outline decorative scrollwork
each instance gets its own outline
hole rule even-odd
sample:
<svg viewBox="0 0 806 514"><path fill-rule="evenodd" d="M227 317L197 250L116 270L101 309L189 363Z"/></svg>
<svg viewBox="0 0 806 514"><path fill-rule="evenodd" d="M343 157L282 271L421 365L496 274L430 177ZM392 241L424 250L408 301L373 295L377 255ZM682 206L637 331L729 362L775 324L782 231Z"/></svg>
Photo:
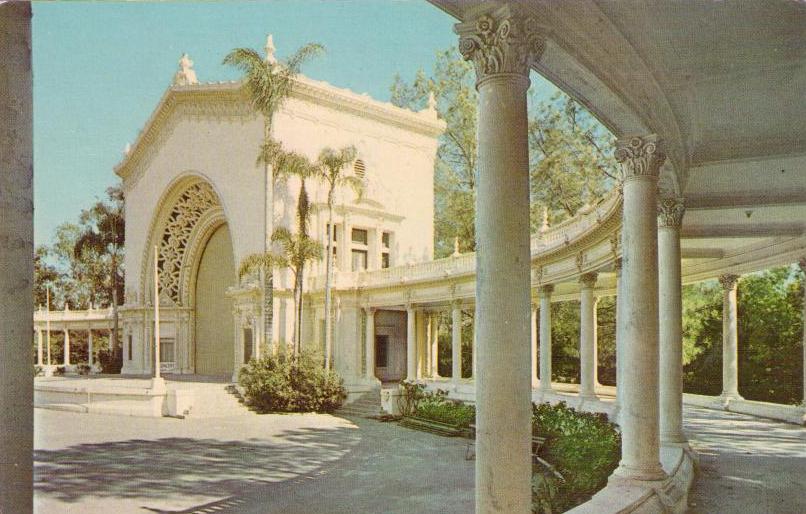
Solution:
<svg viewBox="0 0 806 514"><path fill-rule="evenodd" d="M535 19L517 14L507 9L490 15L485 14L472 21L458 25L456 30L460 33L459 50L465 60L473 61L478 83L493 75L510 73L519 74L527 77L532 64L540 58L545 48L545 37L541 34Z"/></svg>
<svg viewBox="0 0 806 514"><path fill-rule="evenodd" d="M199 182L186 189L177 199L168 216L159 241L159 254L158 265L161 296L168 298L176 305L181 305L181 288L182 266L192 233L198 222L207 211L220 205L218 198L209 183Z"/></svg>
<svg viewBox="0 0 806 514"><path fill-rule="evenodd" d="M615 159L622 165L623 173L625 179L640 176L658 177L661 167L665 161L666 157L662 150L662 141L654 135L640 137L633 137L626 141L619 141L615 153Z"/></svg>
<svg viewBox="0 0 806 514"><path fill-rule="evenodd" d="M591 288L595 287L598 278L598 274L594 272L584 273L586 274L581 275L579 281L583 288Z"/></svg>
<svg viewBox="0 0 806 514"><path fill-rule="evenodd" d="M659 201L658 206L658 223L659 227L676 228L680 228L685 211L684 205L682 201L676 198L664 198Z"/></svg>

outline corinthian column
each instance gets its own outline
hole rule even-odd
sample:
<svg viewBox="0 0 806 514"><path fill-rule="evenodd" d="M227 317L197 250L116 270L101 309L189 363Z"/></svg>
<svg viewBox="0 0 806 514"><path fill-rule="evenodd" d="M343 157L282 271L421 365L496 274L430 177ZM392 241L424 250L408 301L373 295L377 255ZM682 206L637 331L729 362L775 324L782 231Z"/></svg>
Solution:
<svg viewBox="0 0 806 514"><path fill-rule="evenodd" d="M552 344L551 321L551 295L554 289L553 285L542 285L539 290L540 308L540 337L539 341L540 351L540 388L542 392L551 391L552 387L551 381L552 373Z"/></svg>
<svg viewBox="0 0 806 514"><path fill-rule="evenodd" d="M451 323L452 331L451 347L452 351L452 382L457 387L461 379L462 370L461 353L462 350L461 345L461 327L462 317L461 304L456 300L452 305L452 325Z"/></svg>
<svg viewBox="0 0 806 514"><path fill-rule="evenodd" d="M31 31L31 4L27 2L0 2L0 120L0 260L0 397L0 513L32 513L33 382L31 375L31 340L34 310L32 288L33 266L33 190Z"/></svg>
<svg viewBox="0 0 806 514"><path fill-rule="evenodd" d="M802 360L803 368L803 382L802 386L803 388L802 403L806 408L806 278L804 278L803 287L803 306L802 315L803 335L802 339L803 347L803 362ZM806 274L806 257L804 257L799 260L799 265L802 271Z"/></svg>
<svg viewBox="0 0 806 514"><path fill-rule="evenodd" d="M365 308L366 320L365 335L366 339L365 343L366 347L365 357L366 373L366 378L371 381L377 381L375 374L375 308L369 307Z"/></svg>
<svg viewBox="0 0 806 514"><path fill-rule="evenodd" d="M531 389L529 344L530 297L529 192L526 96L531 66L541 55L544 45L533 19L521 16L512 5L507 5L456 26L462 55L475 66L479 96L477 201L476 206L477 248L476 307L478 371L476 378L477 434L476 487L475 512L479 514L504 512L518 514L531 512L531 464L530 460L531 414Z"/></svg>
<svg viewBox="0 0 806 514"><path fill-rule="evenodd" d="M664 199L659 203L658 224L659 309L660 313L659 321L660 411L660 437L662 443L683 443L687 441L683 431L682 417L683 373L682 354L682 311L680 229L684 212L684 207L681 201L676 199Z"/></svg>
<svg viewBox="0 0 806 514"><path fill-rule="evenodd" d="M738 389L738 323L737 300L737 284L739 276L731 274L726 274L718 277L723 289L723 388L721 398L726 402L735 399L741 399Z"/></svg>
<svg viewBox="0 0 806 514"><path fill-rule="evenodd" d="M665 159L656 135L620 140L614 157L622 164L624 179L623 190L622 269L621 284L622 300L619 304L618 333L622 337L623 365L623 376L618 379L622 388L620 416L622 432L622 458L615 476L632 481L651 481L664 479L665 475L660 464L659 445L658 316L657 233L657 185L660 168Z"/></svg>
<svg viewBox="0 0 806 514"><path fill-rule="evenodd" d="M417 378L417 373L416 358L417 354L416 349L417 340L416 335L416 311L411 305L407 305L407 370L406 381L415 381Z"/></svg>
<svg viewBox="0 0 806 514"><path fill-rule="evenodd" d="M531 374L531 384L532 388L536 388L539 384L538 373L538 368L537 343L538 339L537 334L537 314L538 308L536 304L531 304L530 332Z"/></svg>
<svg viewBox="0 0 806 514"><path fill-rule="evenodd" d="M593 290L597 280L597 273L586 273L580 277L581 288L580 303L580 381L579 397L585 399L597 399L595 391L597 358L596 343L596 301L593 294Z"/></svg>

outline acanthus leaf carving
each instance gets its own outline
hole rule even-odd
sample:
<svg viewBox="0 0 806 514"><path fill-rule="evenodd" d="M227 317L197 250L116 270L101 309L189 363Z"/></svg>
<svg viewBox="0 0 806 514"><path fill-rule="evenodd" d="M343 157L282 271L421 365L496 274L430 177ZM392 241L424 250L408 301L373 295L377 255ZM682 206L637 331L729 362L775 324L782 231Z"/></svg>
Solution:
<svg viewBox="0 0 806 514"><path fill-rule="evenodd" d="M655 135L641 136L634 136L625 141L619 140L614 157L621 164L625 180L634 177L646 176L651 177L658 177L661 167L665 161L666 157L662 150L662 141Z"/></svg>
<svg viewBox="0 0 806 514"><path fill-rule="evenodd" d="M677 198L662 198L658 204L658 223L659 227L676 228L680 228L685 211L685 207L682 201Z"/></svg>
<svg viewBox="0 0 806 514"><path fill-rule="evenodd" d="M498 74L518 74L528 78L529 71L533 63L540 59L545 48L545 38L541 32L535 19L505 7L491 14L484 14L473 20L457 25L456 29L460 36L459 50L465 60L472 61L476 70L477 84L489 77Z"/></svg>

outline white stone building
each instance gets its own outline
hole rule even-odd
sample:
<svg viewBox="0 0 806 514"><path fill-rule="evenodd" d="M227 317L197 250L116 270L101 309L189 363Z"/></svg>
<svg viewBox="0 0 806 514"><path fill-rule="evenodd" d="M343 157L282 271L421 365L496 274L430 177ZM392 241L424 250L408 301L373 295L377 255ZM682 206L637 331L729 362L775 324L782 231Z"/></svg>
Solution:
<svg viewBox="0 0 806 514"><path fill-rule="evenodd" d="M255 164L263 133L263 117L255 113L242 83L197 83L190 59L183 55L180 69L135 143L128 150L115 172L122 178L126 199L126 302L122 310L123 374L149 374L153 365L153 261L155 244L159 251L161 369L167 373L233 376L244 362L260 351L264 338L261 288L250 276L239 282L237 268L246 255L263 252L266 233L278 226L294 230L299 179L278 180L267 185L262 165ZM335 208L334 366L351 387L366 382L362 366L362 310L352 284L358 272L429 261L433 258L433 169L438 137L445 127L431 106L418 113L301 76L295 79L292 92L272 121L273 135L287 149L304 154L314 162L322 149L355 146L358 158L347 171L362 179L366 189L359 199L351 189L339 190ZM324 310L323 305L324 261L311 264L306 276L302 339L303 345L324 345ZM277 270L274 282L273 339L261 348L281 351L293 339L293 275L287 270ZM388 312L391 344L388 369L379 370L382 378L401 379L405 372L405 324ZM311 236L325 244L328 216L325 184L310 179L306 184L316 209L311 220Z"/></svg>

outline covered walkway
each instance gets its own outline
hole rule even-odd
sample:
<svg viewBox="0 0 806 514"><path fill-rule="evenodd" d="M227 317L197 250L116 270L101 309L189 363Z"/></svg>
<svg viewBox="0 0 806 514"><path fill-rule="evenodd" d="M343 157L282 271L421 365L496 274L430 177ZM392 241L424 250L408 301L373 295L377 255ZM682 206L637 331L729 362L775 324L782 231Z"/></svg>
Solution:
<svg viewBox="0 0 806 514"><path fill-rule="evenodd" d="M806 429L793 425L739 414L687 406L684 410L684 421L692 447L697 451L700 459L699 473L689 497L690 513L709 514L741 512L745 514L762 513L793 513L806 512Z"/></svg>

